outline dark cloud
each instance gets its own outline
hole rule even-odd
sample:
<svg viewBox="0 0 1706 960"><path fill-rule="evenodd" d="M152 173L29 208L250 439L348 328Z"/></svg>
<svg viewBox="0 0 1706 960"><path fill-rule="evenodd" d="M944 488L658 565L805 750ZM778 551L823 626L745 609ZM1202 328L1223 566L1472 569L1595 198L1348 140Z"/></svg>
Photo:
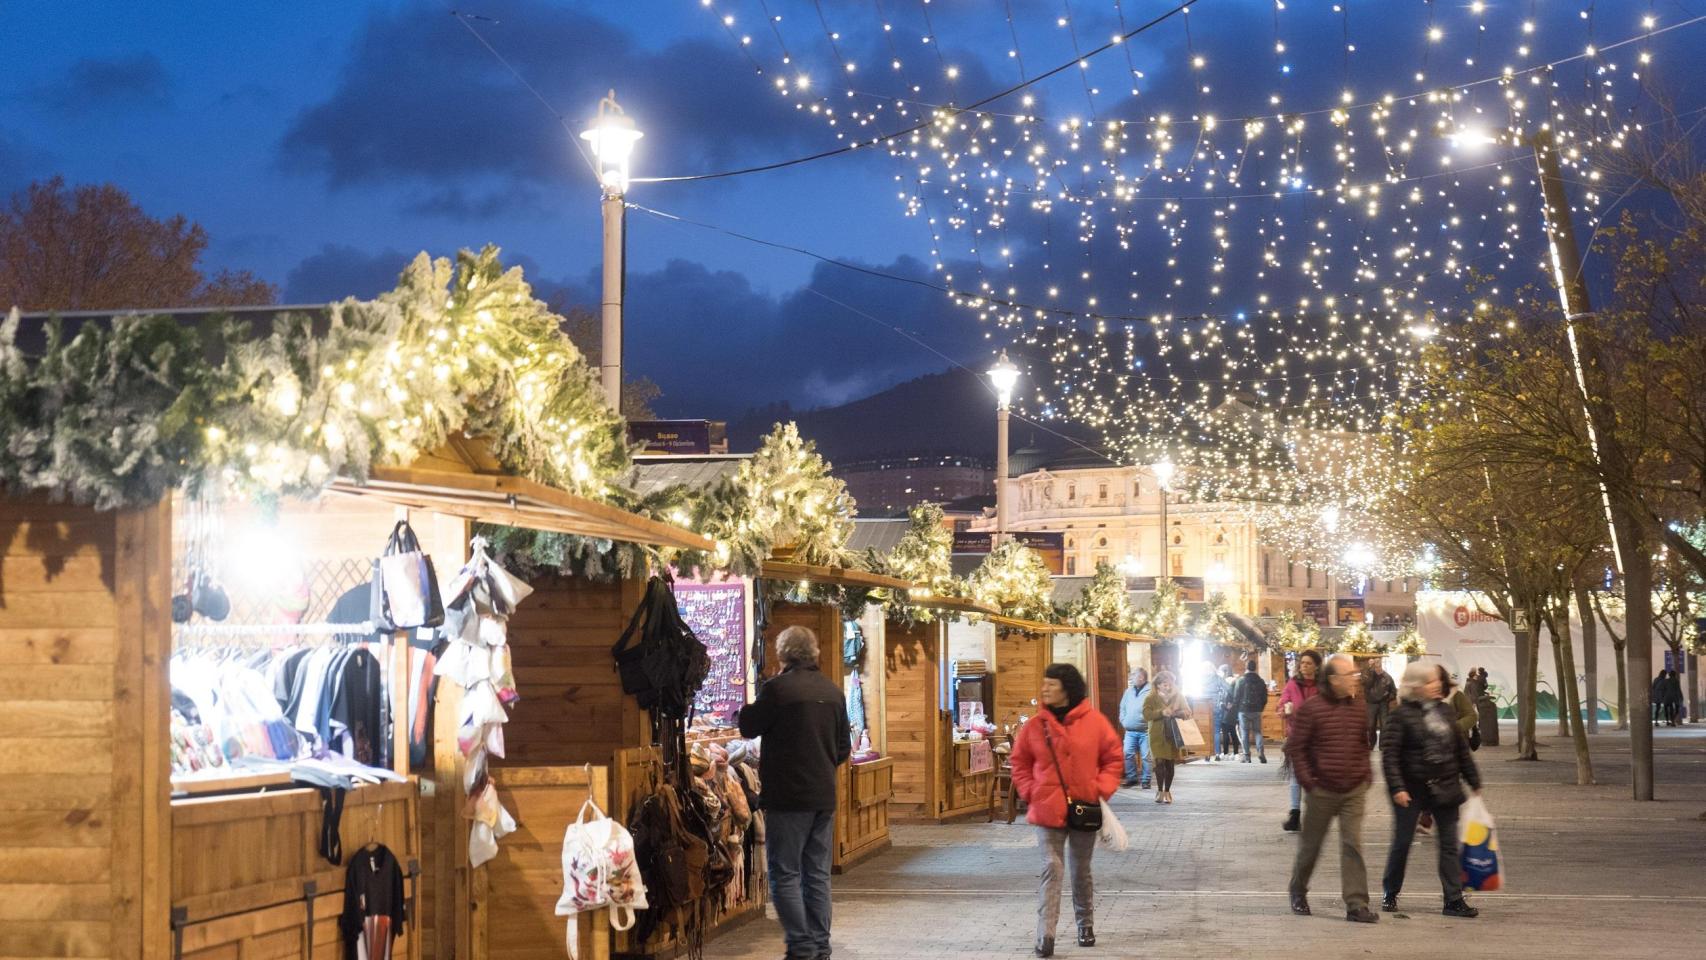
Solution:
<svg viewBox="0 0 1706 960"><path fill-rule="evenodd" d="M516 185L487 191L470 191L458 186L445 187L420 194L405 203L403 211L411 215L465 221L504 217L537 215L542 212L543 199L539 191L523 185Z"/></svg>
<svg viewBox="0 0 1706 960"><path fill-rule="evenodd" d="M568 132L451 16L425 16L414 6L375 13L357 39L352 57L330 97L299 115L281 142L281 159L289 169L324 175L333 186L402 178L450 181L473 175L504 175L535 182L557 183L580 175L581 160ZM475 21L476 26L523 76L577 128L609 87L647 134L641 146L649 172L699 170L825 138L823 127L797 117L792 106L766 88L728 43L712 38L678 40L658 50L641 47L629 32L587 13L536 0L511 0L483 9L499 22Z"/></svg>
<svg viewBox="0 0 1706 960"><path fill-rule="evenodd" d="M368 253L348 246L327 244L318 252L301 261L287 276L283 291L283 302L298 304L327 303L347 297L370 298L395 287L400 273L416 254L389 249L376 253Z"/></svg>
<svg viewBox="0 0 1706 960"><path fill-rule="evenodd" d="M0 201L27 187L32 180L45 178L52 166L50 157L21 138L4 129L0 129Z"/></svg>
<svg viewBox="0 0 1706 960"><path fill-rule="evenodd" d="M159 59L150 52L119 57L82 59L72 65L60 79L37 90L37 99L48 107L65 114L90 114L114 108L160 107L168 104L171 96L171 80Z"/></svg>

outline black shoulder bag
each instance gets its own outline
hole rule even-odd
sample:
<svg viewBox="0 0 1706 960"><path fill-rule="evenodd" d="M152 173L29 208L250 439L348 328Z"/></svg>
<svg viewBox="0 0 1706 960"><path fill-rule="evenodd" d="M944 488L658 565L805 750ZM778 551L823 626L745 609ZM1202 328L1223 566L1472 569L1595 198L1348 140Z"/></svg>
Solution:
<svg viewBox="0 0 1706 960"><path fill-rule="evenodd" d="M1103 823L1102 809L1099 802L1086 802L1072 798L1066 782L1045 723L1041 729L1052 760L1057 770L1066 804L1066 827L1071 830L1086 832L1099 832ZM1043 723L1039 718L1036 722Z"/></svg>

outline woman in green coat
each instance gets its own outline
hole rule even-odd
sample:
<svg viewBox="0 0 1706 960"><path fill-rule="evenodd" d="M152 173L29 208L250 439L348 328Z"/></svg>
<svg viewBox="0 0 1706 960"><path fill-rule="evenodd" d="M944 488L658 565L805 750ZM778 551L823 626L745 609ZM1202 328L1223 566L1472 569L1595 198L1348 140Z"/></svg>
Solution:
<svg viewBox="0 0 1706 960"><path fill-rule="evenodd" d="M1148 727L1150 750L1155 767L1157 793L1155 802L1168 804L1172 802L1171 789L1175 767L1183 752L1181 741L1175 738L1178 722L1191 720L1192 713L1188 702L1179 689L1174 675L1168 671L1161 671L1154 677L1151 695L1144 702L1143 715Z"/></svg>

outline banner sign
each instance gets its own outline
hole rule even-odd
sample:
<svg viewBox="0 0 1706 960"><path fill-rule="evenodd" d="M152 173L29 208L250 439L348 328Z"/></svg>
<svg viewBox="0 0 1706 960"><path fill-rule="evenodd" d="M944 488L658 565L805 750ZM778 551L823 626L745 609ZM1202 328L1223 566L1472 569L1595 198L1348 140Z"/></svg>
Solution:
<svg viewBox="0 0 1706 960"><path fill-rule="evenodd" d="M1303 619L1312 620L1320 627L1332 626L1330 618L1330 601L1326 599L1304 599L1302 603L1303 609Z"/></svg>
<svg viewBox="0 0 1706 960"><path fill-rule="evenodd" d="M953 541L952 552L958 554L988 554L991 550L991 534L987 532L961 531L956 530L953 535Z"/></svg>
<svg viewBox="0 0 1706 960"><path fill-rule="evenodd" d="M630 441L642 445L644 453L685 455L710 453L710 422L703 420L656 420L652 421L629 421L628 426Z"/></svg>
<svg viewBox="0 0 1706 960"><path fill-rule="evenodd" d="M1366 602L1363 598L1340 598L1337 602L1336 621L1338 626L1344 626L1364 622Z"/></svg>

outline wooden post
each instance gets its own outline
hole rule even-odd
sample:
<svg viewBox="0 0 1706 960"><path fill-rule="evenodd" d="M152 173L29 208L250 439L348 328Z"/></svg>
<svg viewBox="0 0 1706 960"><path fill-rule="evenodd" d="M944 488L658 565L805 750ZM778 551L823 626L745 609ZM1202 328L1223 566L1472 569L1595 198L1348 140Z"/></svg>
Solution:
<svg viewBox="0 0 1706 960"><path fill-rule="evenodd" d="M462 691L455 683L439 683L435 697L432 770L430 777L422 776L423 787L430 785L431 795L423 798L423 818L430 818L433 824L434 849L423 852L423 868L428 885L424 895L434 897L433 960L470 960L473 956L469 908L471 891L468 852L468 824L462 818L464 759L456 742L460 719ZM453 576L466 561L472 525L465 519L443 514L431 514L428 545L440 577Z"/></svg>

